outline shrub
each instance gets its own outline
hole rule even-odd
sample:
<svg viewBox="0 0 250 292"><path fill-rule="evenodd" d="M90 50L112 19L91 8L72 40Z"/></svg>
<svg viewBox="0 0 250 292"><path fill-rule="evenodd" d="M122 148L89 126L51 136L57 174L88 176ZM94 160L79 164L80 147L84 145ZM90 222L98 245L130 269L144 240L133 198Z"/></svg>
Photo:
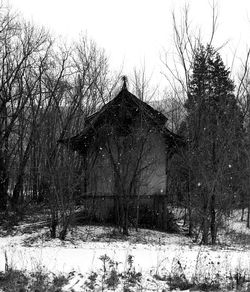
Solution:
<svg viewBox="0 0 250 292"><path fill-rule="evenodd" d="M2 290L7 292L16 291L20 292L29 291L50 292L61 291L61 289L68 281L64 275L60 275L58 276L42 272L42 271L35 272L28 274L27 272L10 269L4 273L1 273L0 278L0 287Z"/></svg>

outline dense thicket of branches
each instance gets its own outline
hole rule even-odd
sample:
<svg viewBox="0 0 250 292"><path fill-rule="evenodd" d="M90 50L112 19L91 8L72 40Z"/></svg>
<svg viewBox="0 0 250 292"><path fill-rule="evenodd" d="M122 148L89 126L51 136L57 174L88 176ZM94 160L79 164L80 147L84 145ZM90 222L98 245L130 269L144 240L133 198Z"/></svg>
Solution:
<svg viewBox="0 0 250 292"><path fill-rule="evenodd" d="M88 179L86 168L78 155L59 145L57 141L76 134L82 129L86 117L110 100L117 83L117 78L111 77L107 60L103 51L98 48L95 43L83 36L69 47L54 40L46 30L20 20L5 8L1 6L0 24L0 212L6 215L11 211L22 214L29 203L45 202L50 212L50 228L52 237L58 236L64 240L75 209L76 198L81 182ZM164 104L162 109L169 117L168 126L174 131L182 135L186 143L169 162L167 171L168 193L169 204L186 209L185 223L188 223L189 234L201 235L201 242L215 244L218 229L223 218L234 208L248 208L248 228L250 224L250 190L249 177L250 162L249 113L249 74L247 64L247 59L237 91L230 77L230 71L225 66L220 55L211 45L214 33L214 28L208 46L202 46L200 38L190 35L187 10L183 28L179 28L174 17L175 43L184 74L172 71L167 64L169 76L173 78L168 93L171 97ZM155 91L151 91L144 71L134 71L134 89L140 99L152 98ZM129 205L121 201L126 207L123 211L124 233L128 233L127 209ZM119 179L119 193L128 193L123 183L131 173ZM137 140L145 141L146 137L138 135ZM124 160L132 160L127 151ZM120 166L118 174L122 172L119 158L116 164ZM213 21L213 29L216 25L215 15ZM109 152L111 161L113 154ZM117 142L117 148L121 148Z"/></svg>
<svg viewBox="0 0 250 292"><path fill-rule="evenodd" d="M242 148L243 138L243 117L234 95L234 85L229 76L230 71L226 69L220 56L209 44L207 47L201 46L195 51L189 86L188 97L185 104L187 115L180 129L181 134L186 137L187 144L183 154L185 160L188 159L188 163L183 163L186 170L186 183L192 195L188 198L192 202L188 204L192 210L189 220L193 220L192 212L201 223L202 237L202 242L207 244L209 239L210 233L212 243L216 243L217 228L223 214L236 204L236 196L239 192L239 187L236 182L240 182L240 154L239 149Z"/></svg>
<svg viewBox="0 0 250 292"><path fill-rule="evenodd" d="M206 41L202 40L201 30L194 33L189 18L189 6L185 7L179 23L174 12L173 16L174 43L175 49L173 66L167 53L165 61L167 72L166 76L172 90L169 100L174 100L174 104L178 105L170 109L170 124L177 124L176 130L186 139L186 146L169 162L168 177L169 202L175 206L180 206L185 209L184 225L188 224L189 234L197 236L202 243L216 243L218 229L222 226L225 219L235 208L242 207L242 221L244 217L244 209L248 207L247 226L249 225L249 156L249 50L246 56L240 77L235 84L230 77L231 73L224 64L220 54L223 45L216 49L212 46L217 25L217 12L214 2L212 8L211 34ZM182 122L178 121L175 117L181 117Z"/></svg>
<svg viewBox="0 0 250 292"><path fill-rule="evenodd" d="M0 138L0 210L7 212L11 210L21 213L29 203L43 200L47 202L52 213L52 236L56 235L54 229L59 215L61 221L69 220L73 194L76 187L76 175L79 165L79 159L75 159L75 154L64 155L65 150L58 145L57 141L80 130L86 116L95 111L97 107L110 97L111 86L115 83L109 80L107 60L102 50L98 49L94 43L83 37L69 48L53 40L48 32L33 25L20 20L17 16L12 15L8 8L1 7L0 24ZM61 238L65 236L66 231L62 230ZM67 222L63 225L67 226Z"/></svg>

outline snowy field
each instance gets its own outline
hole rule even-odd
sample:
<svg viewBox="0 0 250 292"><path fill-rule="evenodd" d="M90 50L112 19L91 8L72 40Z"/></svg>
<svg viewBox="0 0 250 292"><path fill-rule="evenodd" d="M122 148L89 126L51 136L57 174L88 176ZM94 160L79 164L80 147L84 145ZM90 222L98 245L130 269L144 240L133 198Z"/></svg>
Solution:
<svg viewBox="0 0 250 292"><path fill-rule="evenodd" d="M234 275L243 275L248 278L250 274L250 230L245 227L245 222L241 222L232 217L220 237L220 245L214 247L208 246L201 246L192 242L191 238L175 234L168 234L161 232L144 229L130 231L130 236L123 238L112 227L90 226L79 226L72 229L66 241L61 241L57 239L50 240L48 228L38 228L34 231L29 224L18 226L12 235L0 236L0 270L4 271L7 265L13 269L22 270L28 272L33 272L41 269L47 272L69 275L69 283L63 287L64 291L88 291L85 284L92 272L103 273L103 261L99 258L106 255L115 263L117 271L121 273L129 269L128 257L132 255L134 271L143 275L141 281L141 290L134 291L167 291L167 285L162 279L167 276L178 274L190 280L194 277L200 280L212 281L216 279L225 281ZM115 291L121 291L118 286Z"/></svg>

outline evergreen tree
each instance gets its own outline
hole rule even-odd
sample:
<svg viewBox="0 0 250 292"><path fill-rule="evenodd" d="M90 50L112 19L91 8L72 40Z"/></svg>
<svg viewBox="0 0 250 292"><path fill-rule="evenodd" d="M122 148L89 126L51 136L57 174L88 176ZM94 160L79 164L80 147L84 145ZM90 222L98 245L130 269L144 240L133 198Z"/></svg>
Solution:
<svg viewBox="0 0 250 292"><path fill-rule="evenodd" d="M209 233L211 236L211 242L215 245L218 225L222 215L232 206L237 190L236 184L239 165L238 161L239 155L238 151L242 140L242 117L241 112L234 95L234 82L229 78L230 72L225 66L219 54L209 45L205 47L201 45L196 51L194 57L192 74L190 80L188 98L185 105L187 111L186 126L186 134L188 141L188 153L191 163L190 167L195 181L192 181L192 192L193 200L196 204L196 216L199 209L202 234L202 242L206 244L209 242Z"/></svg>

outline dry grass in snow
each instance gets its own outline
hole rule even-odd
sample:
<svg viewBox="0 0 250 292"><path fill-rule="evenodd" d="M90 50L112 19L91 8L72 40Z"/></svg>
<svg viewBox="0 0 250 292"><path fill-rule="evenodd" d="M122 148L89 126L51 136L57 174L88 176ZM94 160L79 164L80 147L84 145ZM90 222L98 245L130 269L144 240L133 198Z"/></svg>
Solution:
<svg viewBox="0 0 250 292"><path fill-rule="evenodd" d="M14 270L22 270L30 273L41 269L48 273L52 272L56 275L65 274L69 282L64 286L64 291L88 291L88 285L96 287L94 291L110 278L117 284L115 290L111 286L110 291L123 291L126 282L130 276L126 276L129 268L129 257L133 258L133 270L135 274L142 276L135 279L137 289L140 286L142 291L168 291L169 285L166 280L169 276L172 280L176 275L183 277L186 282L191 281L195 278L198 282L219 283L230 281L230 277L236 281L236 277L243 277L247 278L250 274L250 243L249 239L250 233L249 229L245 228L245 222L239 222L237 213L227 223L219 239L222 244L214 247L194 244L191 239L182 235L172 234L144 229L138 231L132 230L129 237L121 236L115 228L104 226L76 226L70 232L66 241L49 238L49 231L47 227L31 228L31 225L21 225L17 227L13 235L0 236L0 270L4 271L6 267L6 254L9 267ZM116 277L112 268L103 279L104 268L102 259L104 255L115 265ZM95 273L98 275L95 280Z"/></svg>

